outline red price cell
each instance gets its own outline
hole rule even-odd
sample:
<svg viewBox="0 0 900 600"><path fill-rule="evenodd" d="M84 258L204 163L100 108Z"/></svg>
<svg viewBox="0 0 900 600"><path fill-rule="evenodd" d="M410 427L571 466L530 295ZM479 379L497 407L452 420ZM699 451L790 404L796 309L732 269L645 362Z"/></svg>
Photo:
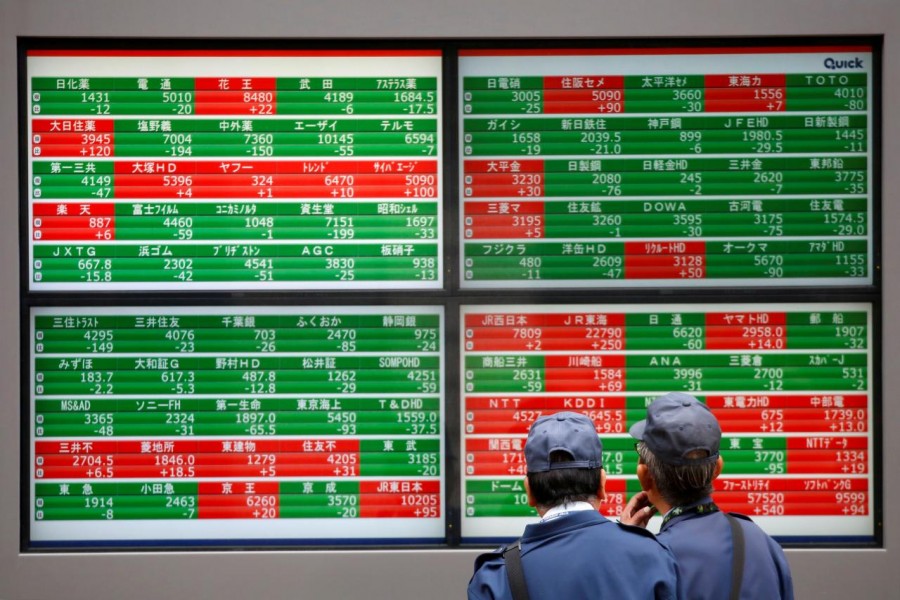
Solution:
<svg viewBox="0 0 900 600"><path fill-rule="evenodd" d="M111 134L96 134L99 136L109 136L108 140L104 142L88 143L34 143L32 147L32 155L37 158L50 158L71 157L83 159L94 158L106 158L114 156L114 146Z"/></svg>
<svg viewBox="0 0 900 600"><path fill-rule="evenodd" d="M557 413L557 409L543 411L524 409L516 410L470 410L466 412L466 434L527 434L530 427L536 419L545 414ZM598 409L590 411L576 411L586 415L593 421L599 433L624 433L626 418L625 410L605 409Z"/></svg>
<svg viewBox="0 0 900 600"><path fill-rule="evenodd" d="M115 217L109 216L35 216L32 222L32 233L34 241L107 241L115 239Z"/></svg>
<svg viewBox="0 0 900 600"><path fill-rule="evenodd" d="M625 242L625 279L700 279L705 277L705 255L706 249L705 242Z"/></svg>
<svg viewBox="0 0 900 600"><path fill-rule="evenodd" d="M64 157L87 158L114 156L114 122L110 119L34 119L32 123L32 155L36 157Z"/></svg>
<svg viewBox="0 0 900 600"><path fill-rule="evenodd" d="M527 197L544 197L544 173L526 172L501 173L470 173L466 175L464 195L468 198L475 197L511 196L520 198ZM475 209L475 213L482 211Z"/></svg>
<svg viewBox="0 0 900 600"><path fill-rule="evenodd" d="M545 356L544 379L544 387L547 392L619 392L624 391L626 378L625 359L624 355L561 355Z"/></svg>
<svg viewBox="0 0 900 600"><path fill-rule="evenodd" d="M118 475L116 468L117 456L110 454L79 454L73 455L51 454L36 454L34 474L36 479L56 479L75 478L98 479L112 478Z"/></svg>
<svg viewBox="0 0 900 600"><path fill-rule="evenodd" d="M525 475L526 471L523 449L525 442L525 436L519 437L500 437L472 439L465 439L465 445L466 449L464 467L466 475L484 475L517 476Z"/></svg>
<svg viewBox="0 0 900 600"><path fill-rule="evenodd" d="M110 157L115 155L114 146L114 134L107 132L88 132L84 133L36 133L32 135L32 153L33 157L50 158L68 157L81 158L95 158Z"/></svg>
<svg viewBox="0 0 900 600"><path fill-rule="evenodd" d="M543 202L530 202L499 201L495 202L484 202L466 203L464 221L465 237L471 239L501 238L506 239L536 239L544 237L544 226L545 222Z"/></svg>
<svg viewBox="0 0 900 600"><path fill-rule="evenodd" d="M606 87L595 89L546 89L543 98L543 113L548 114L572 113L591 114L607 114L625 112L625 91L621 87L617 88Z"/></svg>
<svg viewBox="0 0 900 600"><path fill-rule="evenodd" d="M196 78L195 83L195 90L193 98L193 112L197 114L267 115L276 114L276 87L274 78Z"/></svg>
<svg viewBox="0 0 900 600"><path fill-rule="evenodd" d="M787 348L787 334L786 315L782 313L713 313L706 316L705 333L707 349L718 350L778 350Z"/></svg>
<svg viewBox="0 0 900 600"><path fill-rule="evenodd" d="M440 516L441 505L440 482L435 480L413 481L399 481L384 480L360 482L360 517L389 517L420 518L435 518Z"/></svg>
<svg viewBox="0 0 900 600"><path fill-rule="evenodd" d="M198 518L227 518L260 519L277 518L279 514L278 482L230 482L226 481L213 483L201 482L198 487Z"/></svg>
<svg viewBox="0 0 900 600"><path fill-rule="evenodd" d="M705 92L705 111L710 112L781 112L786 110L786 89L782 87L759 87L757 88L707 88Z"/></svg>
<svg viewBox="0 0 900 600"><path fill-rule="evenodd" d="M523 454L505 453L507 454L489 453L479 453L471 461L467 461L465 468L465 474L468 476L508 476L523 477L528 473Z"/></svg>

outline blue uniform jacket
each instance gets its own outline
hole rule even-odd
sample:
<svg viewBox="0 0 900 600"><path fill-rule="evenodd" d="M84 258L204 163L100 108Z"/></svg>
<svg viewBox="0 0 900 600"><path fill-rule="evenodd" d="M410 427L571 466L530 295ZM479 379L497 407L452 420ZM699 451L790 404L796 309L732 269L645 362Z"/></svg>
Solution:
<svg viewBox="0 0 900 600"><path fill-rule="evenodd" d="M672 554L650 534L642 529L611 522L596 511L578 511L545 522L528 525L521 540L523 570L531 600L555 599L574 600L608 598L618 600L678 599L677 569ZM504 561L499 550L479 557L468 587L468 599L512 599Z"/></svg>
<svg viewBox="0 0 900 600"><path fill-rule="evenodd" d="M689 512L672 518L662 528L657 538L670 548L675 555L686 600L720 600L729 598L733 553L731 529L725 514L718 512L701 514ZM740 599L745 600L793 600L793 585L789 566L782 550L778 544L747 517L735 514L742 528L745 540L745 560ZM706 498L697 504L709 503L711 498Z"/></svg>

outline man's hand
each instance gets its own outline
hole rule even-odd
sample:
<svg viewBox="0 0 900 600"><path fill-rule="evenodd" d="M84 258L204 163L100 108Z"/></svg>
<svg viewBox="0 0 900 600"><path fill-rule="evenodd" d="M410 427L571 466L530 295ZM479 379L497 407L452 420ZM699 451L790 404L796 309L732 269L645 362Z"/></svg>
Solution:
<svg viewBox="0 0 900 600"><path fill-rule="evenodd" d="M621 523L646 528L650 518L658 511L650 504L647 492L641 491L633 496L626 505L621 514L619 519Z"/></svg>

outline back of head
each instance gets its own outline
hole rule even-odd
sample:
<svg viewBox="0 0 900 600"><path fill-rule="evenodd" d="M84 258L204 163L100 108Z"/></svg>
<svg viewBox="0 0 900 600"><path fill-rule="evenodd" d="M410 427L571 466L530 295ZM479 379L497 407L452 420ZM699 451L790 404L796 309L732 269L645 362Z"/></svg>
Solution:
<svg viewBox="0 0 900 600"><path fill-rule="evenodd" d="M581 414L569 412L562 412L540 418L531 426L525 447L525 454L529 487L533 498L539 507L546 508L578 501L588 501L596 496L600 487L602 463L602 446L593 423L589 418Z"/></svg>
<svg viewBox="0 0 900 600"><path fill-rule="evenodd" d="M646 464L659 492L667 502L674 506L682 506L694 503L712 493L712 482L715 477L721 438L721 429L715 417L705 405L689 394L674 392L657 398L647 409L647 418L633 425L629 433L639 441L638 450L642 462Z"/></svg>

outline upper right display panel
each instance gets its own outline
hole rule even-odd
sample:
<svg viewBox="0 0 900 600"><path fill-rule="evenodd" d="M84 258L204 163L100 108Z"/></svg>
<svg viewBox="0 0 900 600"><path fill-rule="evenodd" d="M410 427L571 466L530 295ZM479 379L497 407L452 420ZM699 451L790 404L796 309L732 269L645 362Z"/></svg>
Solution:
<svg viewBox="0 0 900 600"><path fill-rule="evenodd" d="M863 45L773 47L462 50L459 57L460 165L460 287L465 289L768 286L868 286L874 284L873 212L877 209L877 89L874 47Z"/></svg>

